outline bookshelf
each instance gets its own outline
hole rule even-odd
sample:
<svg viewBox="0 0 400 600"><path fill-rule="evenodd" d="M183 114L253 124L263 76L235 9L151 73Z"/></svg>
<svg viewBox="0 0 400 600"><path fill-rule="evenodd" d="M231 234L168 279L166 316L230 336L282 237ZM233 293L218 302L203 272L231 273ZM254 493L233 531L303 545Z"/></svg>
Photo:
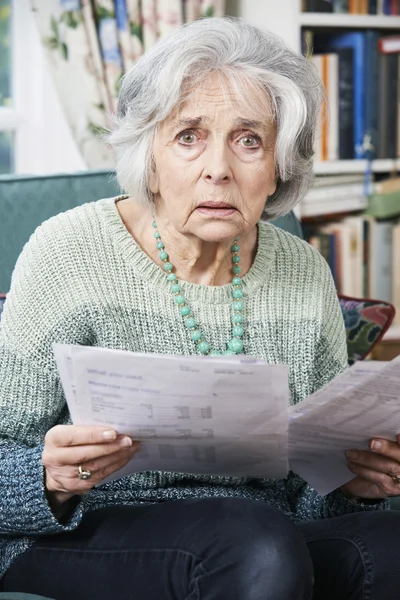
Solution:
<svg viewBox="0 0 400 600"><path fill-rule="evenodd" d="M316 175L326 175L356 173L365 173L367 166L367 160L338 160L336 161L322 161L314 163L314 171ZM398 159L378 159L372 162L371 168L373 173L387 173L400 171L400 158Z"/></svg>
<svg viewBox="0 0 400 600"><path fill-rule="evenodd" d="M353 31L374 30L385 36L400 34L400 16L372 15L360 15L314 12L302 12L302 0L279 0L279 8L275 0L227 0L227 6L228 14L242 17L257 26L264 26L282 37L291 48L297 52L301 51L301 35L303 30L311 30L318 34L345 34ZM367 161L358 159L342 160L332 160L314 161L314 171L316 176L341 179L347 178L354 181L357 176L362 179L368 168ZM377 174L378 179L386 175L400 176L400 158L387 158L375 159L371 164L372 173ZM333 206L328 194L318 205L319 212L312 213L313 207L304 202L297 213L299 217L301 214L308 223L313 219L322 219L316 215L330 214L325 209L328 205ZM352 199L348 198L340 203L340 209L345 207L351 216L359 214L367 200L362 208L359 194ZM388 344L399 342L400 350L400 319L391 328L384 338ZM334 220L334 213L341 211L335 210L330 217ZM359 180L358 186L362 186Z"/></svg>
<svg viewBox="0 0 400 600"><path fill-rule="evenodd" d="M300 12L298 19L299 27L317 28L361 29L366 28L370 29L389 30L400 30L400 17L388 16L358 15L337 14L329 13L318 13Z"/></svg>

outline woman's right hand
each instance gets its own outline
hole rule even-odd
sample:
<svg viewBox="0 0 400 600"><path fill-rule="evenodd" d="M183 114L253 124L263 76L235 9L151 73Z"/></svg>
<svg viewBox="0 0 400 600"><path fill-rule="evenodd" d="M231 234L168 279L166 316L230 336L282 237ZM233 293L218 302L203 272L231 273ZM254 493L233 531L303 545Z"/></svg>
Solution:
<svg viewBox="0 0 400 600"><path fill-rule="evenodd" d="M74 496L85 494L93 487L101 483L104 479L125 466L140 449L139 443L133 442L128 435L118 435L116 431L102 426L58 425L48 431L45 437L45 444L42 456L42 461L45 468L45 485L48 496L53 509L57 509ZM93 474L89 479L83 480L79 478L79 465L84 471L89 471Z"/></svg>

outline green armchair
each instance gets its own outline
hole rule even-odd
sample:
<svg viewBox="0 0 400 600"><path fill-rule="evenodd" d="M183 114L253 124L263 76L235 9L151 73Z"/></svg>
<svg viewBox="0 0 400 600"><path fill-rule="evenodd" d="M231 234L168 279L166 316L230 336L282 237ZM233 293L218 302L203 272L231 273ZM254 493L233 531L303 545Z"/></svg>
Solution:
<svg viewBox="0 0 400 600"><path fill-rule="evenodd" d="M12 271L19 254L32 233L42 222L55 215L73 208L84 203L97 200L101 198L116 196L121 193L115 180L113 173L99 170L47 176L0 176L0 293L5 293L9 290ZM274 223L278 226L302 237L301 227L295 216L291 213L284 217L277 219Z"/></svg>

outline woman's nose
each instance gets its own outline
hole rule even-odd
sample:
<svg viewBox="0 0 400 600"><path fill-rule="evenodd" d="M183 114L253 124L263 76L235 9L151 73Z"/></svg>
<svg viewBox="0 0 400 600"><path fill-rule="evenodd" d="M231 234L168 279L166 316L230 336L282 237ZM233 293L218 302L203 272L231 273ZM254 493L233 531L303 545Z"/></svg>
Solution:
<svg viewBox="0 0 400 600"><path fill-rule="evenodd" d="M229 150L224 143L217 143L210 146L205 153L205 164L203 172L203 176L204 180L210 183L216 184L230 181L232 177L231 168L229 160Z"/></svg>

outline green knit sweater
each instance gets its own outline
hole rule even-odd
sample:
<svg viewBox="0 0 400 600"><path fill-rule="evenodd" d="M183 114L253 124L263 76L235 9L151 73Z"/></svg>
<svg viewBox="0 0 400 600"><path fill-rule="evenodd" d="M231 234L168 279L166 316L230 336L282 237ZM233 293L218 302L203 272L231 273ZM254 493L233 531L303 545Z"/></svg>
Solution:
<svg viewBox="0 0 400 600"><path fill-rule="evenodd" d="M53 515L45 496L41 458L45 432L56 424L70 421L51 348L53 341L123 349L133 351L189 355L196 352L168 286L165 273L140 249L124 226L112 198L85 205L51 219L38 228L24 249L16 265L0 328L0 577L14 559L42 534L63 532L78 527L84 513L99 507L212 496L245 497L273 504L295 520L320 519L355 511L380 509L386 504L364 505L345 499L338 490L323 498L292 472L286 480L203 476L178 473L150 472L140 473L100 486L82 498L67 522L60 523ZM243 337L245 352L274 364L287 363L290 369L290 403L299 402L346 368L347 360L344 324L330 272L324 259L308 244L270 224L260 223L258 227L258 248L254 263L243 279L245 301ZM232 309L231 286L211 287L183 282L183 291L197 320L213 348L223 349L230 338Z"/></svg>

